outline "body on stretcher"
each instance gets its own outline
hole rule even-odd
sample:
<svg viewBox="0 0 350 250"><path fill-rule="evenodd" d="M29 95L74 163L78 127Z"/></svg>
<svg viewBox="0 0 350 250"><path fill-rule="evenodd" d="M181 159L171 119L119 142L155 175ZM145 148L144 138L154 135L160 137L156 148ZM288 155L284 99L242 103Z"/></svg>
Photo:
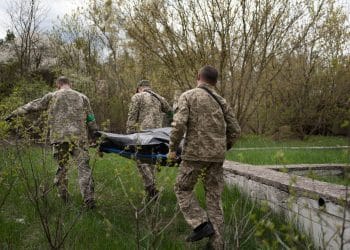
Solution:
<svg viewBox="0 0 350 250"><path fill-rule="evenodd" d="M178 151L178 159L174 162L167 162L167 155L169 148L169 144L171 128L160 128L158 129L153 129L137 133L129 134L117 134L99 131L99 135L101 136L101 142L99 148L100 152L111 153L115 153L123 157L131 159L137 160L143 163L156 164L163 166L172 166L176 163L181 163L181 150Z"/></svg>

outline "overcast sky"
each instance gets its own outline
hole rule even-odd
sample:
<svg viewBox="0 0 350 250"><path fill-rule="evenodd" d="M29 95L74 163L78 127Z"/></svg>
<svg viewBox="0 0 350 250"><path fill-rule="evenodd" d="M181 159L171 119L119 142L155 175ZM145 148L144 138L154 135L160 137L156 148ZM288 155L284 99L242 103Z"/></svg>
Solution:
<svg viewBox="0 0 350 250"><path fill-rule="evenodd" d="M71 12L79 6L83 6L85 0L41 0L41 3L49 10L46 18L44 24L43 24L45 28L50 28L57 19L57 17L62 17L66 14ZM4 38L6 34L6 31L9 27L8 22L9 24L8 16L6 12L8 5L8 1L12 0L0 0L0 38ZM350 0L337 0L338 3L342 4L346 9L350 16Z"/></svg>
<svg viewBox="0 0 350 250"><path fill-rule="evenodd" d="M53 22L57 21L57 17L62 17L66 14L71 12L79 6L83 6L84 0L41 0L42 5L48 10L47 16L43 24L43 28L49 28L52 26ZM9 0L0 0L0 38L4 38L6 34L6 31L9 27L9 19L7 14L8 4Z"/></svg>

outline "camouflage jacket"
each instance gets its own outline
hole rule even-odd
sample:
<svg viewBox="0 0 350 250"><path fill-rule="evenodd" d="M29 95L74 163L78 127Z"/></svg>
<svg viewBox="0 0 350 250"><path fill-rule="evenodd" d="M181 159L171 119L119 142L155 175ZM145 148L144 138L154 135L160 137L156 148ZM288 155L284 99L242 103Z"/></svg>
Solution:
<svg viewBox="0 0 350 250"><path fill-rule="evenodd" d="M211 93L215 95L220 102L223 109L219 106L218 102L203 89L197 87L184 93L180 96L172 125L173 128L170 137L170 151L176 151L185 133L184 143L181 158L185 160L197 161L219 162L224 161L227 144L232 144L240 134L240 127L231 108L223 97L219 96L211 85L204 83L200 85L208 89Z"/></svg>
<svg viewBox="0 0 350 250"><path fill-rule="evenodd" d="M127 133L133 133L139 131L155 128L161 128L163 124L164 117L164 113L171 112L171 108L165 98L161 96L150 90L147 90L136 94L131 98L131 102L129 108L127 126Z"/></svg>
<svg viewBox="0 0 350 250"><path fill-rule="evenodd" d="M15 115L24 114L36 111L47 111L48 115L48 125L50 133L50 143L70 142L74 141L86 143L88 142L88 133L97 130L97 127L94 115L90 105L89 99L84 95L72 89L61 89L47 94L41 98L35 100L15 110L12 114Z"/></svg>

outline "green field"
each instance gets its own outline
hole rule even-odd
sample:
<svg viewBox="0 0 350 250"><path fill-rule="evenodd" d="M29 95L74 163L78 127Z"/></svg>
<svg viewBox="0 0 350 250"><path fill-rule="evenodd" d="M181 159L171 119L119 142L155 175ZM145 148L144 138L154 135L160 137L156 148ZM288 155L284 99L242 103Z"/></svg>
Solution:
<svg viewBox="0 0 350 250"><path fill-rule="evenodd" d="M52 159L50 149L24 147L18 150L2 146L0 153L1 168L0 213L0 249L48 249L50 240L52 246L58 246L61 239L66 238L63 247L67 249L135 249L172 249L203 249L207 240L192 244L185 243L184 239L190 231L176 205L176 199L173 189L177 168L162 168L157 175L159 188L162 189L160 201L151 203L136 219L134 206L139 210L145 206L145 202L142 182L136 170L135 162L110 154L100 158L95 155L95 151L91 151L92 155L91 164L94 170L95 186L97 202L97 209L92 211L86 211L81 207L82 201L77 182L77 170L72 166L69 172L69 188L72 200L68 205L64 205L57 196L55 189L51 189L56 167ZM272 214L265 206L254 203L241 194L233 187L226 187L223 196L223 205L225 212L225 239L229 249L237 248L244 249L281 249L283 244L298 249L312 248L307 237L297 232L294 227L283 220L281 216ZM197 185L196 191L202 205L204 201L204 193L202 185Z"/></svg>
<svg viewBox="0 0 350 250"><path fill-rule="evenodd" d="M95 151L91 151L97 201L97 210L87 211L82 208L82 201L77 181L77 172L73 164L69 172L71 202L65 206L58 197L52 183L56 169L56 165L52 158L50 148L43 148L28 146L21 146L17 150L13 147L2 146L0 153L0 249L28 248L33 249L46 249L53 246L58 246L64 237L64 244L60 246L69 249L146 249L203 249L207 240L191 244L185 243L184 239L190 231L176 205L176 199L173 188L178 168L161 168L157 175L158 185L162 191L159 202L152 202L145 207L146 202L141 179L136 169L135 162L112 154L105 154L103 158L98 157ZM299 249L313 248L305 234L298 233L293 225L287 224L281 215L272 214L266 206L256 204L243 195L235 187L226 187L223 196L223 205L225 212L225 239L228 247L244 249L281 249L283 244ZM312 150L286 149L260 149L239 151L234 149L266 147L345 146L348 142L346 138L336 137L312 137L304 141L282 141L276 142L266 137L246 136L238 141L233 150L228 153L227 158L231 160L254 164L330 163L349 163L349 149L317 149ZM202 204L204 204L204 190L200 183L196 188L196 192ZM328 181L341 184L342 180L327 177ZM135 213L142 210L136 221ZM325 180L320 177L314 179Z"/></svg>
<svg viewBox="0 0 350 250"><path fill-rule="evenodd" d="M343 146L349 146L349 138L341 137L311 136L304 140L295 140L275 141L267 137L255 136L243 136L235 145L234 148L227 153L227 159L235 161L257 165L274 164L279 164L318 163L350 163L350 149L304 149L306 148L298 149L289 149L285 147L320 147ZM245 148L257 148L253 150L248 150ZM265 149L267 148L274 148L272 149ZM244 150L238 150L240 149L246 149Z"/></svg>
<svg viewBox="0 0 350 250"><path fill-rule="evenodd" d="M335 176L316 176L318 175L310 177L316 180L322 181L330 183L338 184L339 185L350 186L350 179L349 177Z"/></svg>

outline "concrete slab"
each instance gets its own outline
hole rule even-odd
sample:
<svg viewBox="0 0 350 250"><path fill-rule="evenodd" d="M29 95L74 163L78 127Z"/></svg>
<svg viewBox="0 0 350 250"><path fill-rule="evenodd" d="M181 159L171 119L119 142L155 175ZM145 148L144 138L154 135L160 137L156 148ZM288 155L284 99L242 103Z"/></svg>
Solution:
<svg viewBox="0 0 350 250"><path fill-rule="evenodd" d="M297 222L298 226L310 235L314 241L316 245L324 249L340 249L341 244L346 249L350 249L350 188L340 185L313 180L309 178L295 175L292 170L297 171L323 168L328 165L331 171L335 171L342 167L347 167L336 164L328 164L321 166L318 164L309 165L305 164L288 166L256 166L227 161L224 163L225 179L229 185L235 185L252 198L261 201L267 202L274 211L285 213L289 219ZM286 168L287 172L275 171L282 168Z"/></svg>

